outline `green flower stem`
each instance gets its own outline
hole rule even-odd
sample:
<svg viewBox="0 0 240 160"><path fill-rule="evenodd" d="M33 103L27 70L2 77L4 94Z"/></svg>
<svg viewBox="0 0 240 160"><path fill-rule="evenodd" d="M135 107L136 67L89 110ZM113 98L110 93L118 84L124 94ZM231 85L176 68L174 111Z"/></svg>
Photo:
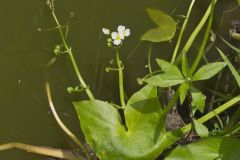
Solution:
<svg viewBox="0 0 240 160"><path fill-rule="evenodd" d="M171 61L172 65L174 63L176 58L179 47L183 36L183 34L187 25L189 18L190 15L194 4L195 2L195 0L192 0L192 1L188 10L185 20L181 29L179 35L176 46L174 50L174 51Z"/></svg>
<svg viewBox="0 0 240 160"><path fill-rule="evenodd" d="M190 75L192 75L196 69L201 59L204 52L205 47L208 41L209 35L211 30L213 19L214 9L215 3L214 1L216 0L212 0L211 5L211 10L209 19L205 34L204 33L204 37L201 45L197 54L197 57L196 57L194 62L190 70Z"/></svg>
<svg viewBox="0 0 240 160"><path fill-rule="evenodd" d="M214 110L205 115L198 119L198 122L203 123L204 123L209 120L216 116L217 113L217 115L219 114L231 107L237 103L240 102L240 96L238 96L230 100L224 104L220 106ZM189 124L185 126L180 129L182 133L186 133L187 132L191 129L191 124Z"/></svg>
<svg viewBox="0 0 240 160"><path fill-rule="evenodd" d="M119 78L119 88L120 100L122 108L125 108L126 104L125 106L124 93L123 77L123 69L121 63L121 61L119 55L118 49L116 49L116 60L118 68Z"/></svg>
<svg viewBox="0 0 240 160"><path fill-rule="evenodd" d="M151 60L152 46L152 45L151 43L149 47L148 58L148 65L149 73L152 74Z"/></svg>
<svg viewBox="0 0 240 160"><path fill-rule="evenodd" d="M82 86L84 87L87 94L90 100L94 100L95 99L91 91L86 84L81 75L76 62L72 52L66 41L64 34L62 30L62 28L56 16L54 11L52 11L52 14L57 25L57 27L59 31L62 41L63 44L69 56L71 61L76 74L79 81Z"/></svg>

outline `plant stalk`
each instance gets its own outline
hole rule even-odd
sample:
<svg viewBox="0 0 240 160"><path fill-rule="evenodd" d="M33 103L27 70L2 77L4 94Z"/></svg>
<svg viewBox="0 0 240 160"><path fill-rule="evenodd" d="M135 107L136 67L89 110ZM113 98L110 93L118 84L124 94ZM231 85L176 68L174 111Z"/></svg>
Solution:
<svg viewBox="0 0 240 160"><path fill-rule="evenodd" d="M49 84L48 82L45 84L47 96L50 108L54 117L58 124L67 135L82 149L84 153L88 160L91 160L91 158L88 152L88 151L84 145L64 124L59 117L57 113L53 104L52 98L51 97L51 93Z"/></svg>
<svg viewBox="0 0 240 160"><path fill-rule="evenodd" d="M175 64L179 64L181 60L183 54L186 54L189 50L193 42L197 36L200 31L203 27L209 16L211 12L211 5L210 5L204 15L201 20L192 33L189 38L184 47L180 53L177 57L175 63ZM218 0L214 0L214 3L218 2L216 1Z"/></svg>
<svg viewBox="0 0 240 160"><path fill-rule="evenodd" d="M216 114L219 114L231 107L237 103L240 102L240 96L238 96L230 100L224 104L220 106L214 110L210 112L198 119L197 120L198 122L203 123L204 123L209 120L216 116ZM188 132L191 128L191 124L189 124L185 126L180 129L182 133L184 133Z"/></svg>
<svg viewBox="0 0 240 160"><path fill-rule="evenodd" d="M201 45L197 54L197 57L196 57L192 66L190 70L190 75L192 75L196 69L201 59L204 52L205 47L208 41L209 35L211 30L213 19L214 9L215 3L214 1L216 0L212 0L211 5L211 10L208 23L205 34L204 33L204 37Z"/></svg>
<svg viewBox="0 0 240 160"><path fill-rule="evenodd" d="M148 64L149 74L152 74L151 59L152 49L152 45L151 43L149 47L148 58Z"/></svg>
<svg viewBox="0 0 240 160"><path fill-rule="evenodd" d="M116 60L118 69L119 79L119 88L120 100L122 108L125 108L126 104L125 105L124 92L123 77L123 69L121 63L121 61L119 55L118 49L116 49Z"/></svg>
<svg viewBox="0 0 240 160"><path fill-rule="evenodd" d="M79 155L75 155L71 150L58 149L47 147L43 147L30 145L16 142L10 142L12 143L2 144L0 146L0 151L12 149L18 149L26 151L32 153L48 156L62 159L69 160L84 160L84 158L83 157Z"/></svg>
<svg viewBox="0 0 240 160"><path fill-rule="evenodd" d="M187 25L192 9L195 2L195 0L192 0L192 1L189 8L185 19L181 29L179 35L176 46L174 50L174 52L171 60L171 64L173 64L175 61L177 54L179 48L182 40L183 34Z"/></svg>
<svg viewBox="0 0 240 160"><path fill-rule="evenodd" d="M95 99L91 91L87 85L86 84L81 75L77 65L76 61L72 52L66 41L64 34L62 30L62 28L55 14L54 10L52 10L52 14L56 23L58 27L57 27L59 31L61 38L63 44L69 56L71 61L76 74L78 79L80 83L83 87L84 89L85 87L85 90L90 100L94 100Z"/></svg>

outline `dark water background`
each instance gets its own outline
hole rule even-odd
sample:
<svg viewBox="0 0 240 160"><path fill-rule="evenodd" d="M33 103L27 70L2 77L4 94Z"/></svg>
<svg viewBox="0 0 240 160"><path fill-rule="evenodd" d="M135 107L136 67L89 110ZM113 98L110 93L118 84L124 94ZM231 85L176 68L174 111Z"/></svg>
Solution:
<svg viewBox="0 0 240 160"><path fill-rule="evenodd" d="M44 0L1 1L0 12L0 94L0 144L15 141L42 146L48 146L60 148L68 148L75 147L58 127L55 122L52 115L50 114L44 87L46 72L45 66L53 56L53 47L60 42L59 36L56 31L46 32L38 32L36 28L50 28L55 26L49 10ZM114 56L113 51L105 46L105 38L101 37L100 32L102 27L106 27L114 29L120 24L125 25L131 29L131 36L124 42L124 46L120 49L122 59L125 65L125 87L128 97L139 88L136 79L145 75L148 71L144 67L147 63L147 54L149 43L138 43L141 36L145 31L154 26L153 22L149 18L146 12L146 8L151 8L160 9L165 12L172 15L176 20L180 20L177 15L185 15L191 0L124 0L120 1L110 0L56 0L56 12L63 25L68 19L70 12L74 12L74 17L71 21L71 26L69 34L68 41L73 50L85 81L90 85L97 98L118 102L118 97L117 74L113 72L107 73L104 70ZM57 61L48 71L50 81L53 94L53 99L57 110L60 116L68 127L76 134L80 135L80 130L77 118L71 102L76 96L70 96L66 91L66 87L73 86L78 84L77 80L67 56L60 56ZM235 0L220 1L217 5L214 26L216 30L227 37L229 24L231 20L237 19L239 14L239 9L233 12L225 15L222 24L221 22L223 10L227 10L233 8L236 4ZM16 150L0 151L0 160L41 160L45 157ZM198 0L195 6L193 13L189 22L188 33L183 37L186 39L204 12L209 2L208 0ZM170 59L174 46L175 39L172 43L155 44L153 48L153 58L158 57L166 59ZM190 54L194 54L200 42L196 42ZM215 55L211 53L210 58L214 59Z"/></svg>

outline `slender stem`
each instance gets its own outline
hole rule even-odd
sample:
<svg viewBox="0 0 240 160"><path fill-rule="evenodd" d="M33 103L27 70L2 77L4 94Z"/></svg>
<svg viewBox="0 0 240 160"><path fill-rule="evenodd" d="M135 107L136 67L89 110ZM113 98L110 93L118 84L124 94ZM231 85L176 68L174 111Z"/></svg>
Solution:
<svg viewBox="0 0 240 160"><path fill-rule="evenodd" d="M52 157L57 158L68 160L84 160L84 158L82 156L73 154L74 153L70 150L58 149L48 147L38 146L31 145L15 142L10 142L12 143L1 144L0 147L0 151L12 149L18 149L33 153L39 154Z"/></svg>
<svg viewBox="0 0 240 160"><path fill-rule="evenodd" d="M196 69L201 59L204 52L204 49L208 41L209 35L211 30L213 19L214 8L215 4L214 0L212 0L211 5L211 11L207 27L206 32L205 32L203 40L201 45L194 62L190 70L190 75L192 75L192 74Z"/></svg>
<svg viewBox="0 0 240 160"><path fill-rule="evenodd" d="M61 120L58 115L56 111L51 97L51 93L49 83L47 82L45 87L46 87L47 98L48 98L49 105L54 117L56 120L58 124L67 135L82 149L88 160L91 160L91 158L88 152L88 151L82 142L67 128Z"/></svg>
<svg viewBox="0 0 240 160"><path fill-rule="evenodd" d="M152 74L151 60L152 46L152 45L151 43L149 47L148 58L148 65L149 73Z"/></svg>
<svg viewBox="0 0 240 160"><path fill-rule="evenodd" d="M205 115L198 119L198 122L203 123L204 123L209 120L216 116L216 114L219 114L231 107L237 103L240 102L240 96L238 96L230 100L224 104L220 106L214 110ZM185 133L189 131L191 127L191 124L189 124L185 126L180 129L183 132L181 133Z"/></svg>
<svg viewBox="0 0 240 160"><path fill-rule="evenodd" d="M121 105L124 109L126 105L125 106L124 93L123 76L123 69L121 64L121 60L120 59L118 49L116 49L116 60L118 68L119 78L119 89L120 99Z"/></svg>
<svg viewBox="0 0 240 160"><path fill-rule="evenodd" d="M192 10L193 6L195 2L195 0L192 0L192 1L188 10L187 15L184 22L179 34L179 35L176 46L174 50L174 51L171 61L172 65L174 63L176 58L179 47L183 36L183 34L187 25L190 14Z"/></svg>
<svg viewBox="0 0 240 160"><path fill-rule="evenodd" d="M190 36L184 47L181 51L179 55L178 55L176 59L175 64L179 64L181 60L183 54L186 54L189 50L193 42L197 36L200 31L203 27L209 16L211 11L211 6L209 6L207 10L201 20L196 27ZM217 1L218 0L213 1L216 3Z"/></svg>
<svg viewBox="0 0 240 160"><path fill-rule="evenodd" d="M81 85L84 87L87 94L90 100L94 100L95 99L92 93L86 84L81 75L76 62L72 52L66 41L65 36L63 32L60 24L56 16L54 11L52 9L52 14L56 23L58 27L59 32L62 40L62 42L65 48L68 53L74 69L78 79Z"/></svg>

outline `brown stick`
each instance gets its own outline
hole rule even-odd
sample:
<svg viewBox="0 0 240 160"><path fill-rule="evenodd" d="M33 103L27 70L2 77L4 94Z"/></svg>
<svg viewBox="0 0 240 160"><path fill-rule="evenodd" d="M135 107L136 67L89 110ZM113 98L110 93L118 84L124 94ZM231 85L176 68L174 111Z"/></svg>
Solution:
<svg viewBox="0 0 240 160"><path fill-rule="evenodd" d="M52 157L68 160L83 160L84 158L78 155L75 155L71 150L59 149L52 148L48 147L43 147L30 145L16 142L11 142L13 143L9 143L0 145L0 151L12 149L18 149L33 153L39 154Z"/></svg>

